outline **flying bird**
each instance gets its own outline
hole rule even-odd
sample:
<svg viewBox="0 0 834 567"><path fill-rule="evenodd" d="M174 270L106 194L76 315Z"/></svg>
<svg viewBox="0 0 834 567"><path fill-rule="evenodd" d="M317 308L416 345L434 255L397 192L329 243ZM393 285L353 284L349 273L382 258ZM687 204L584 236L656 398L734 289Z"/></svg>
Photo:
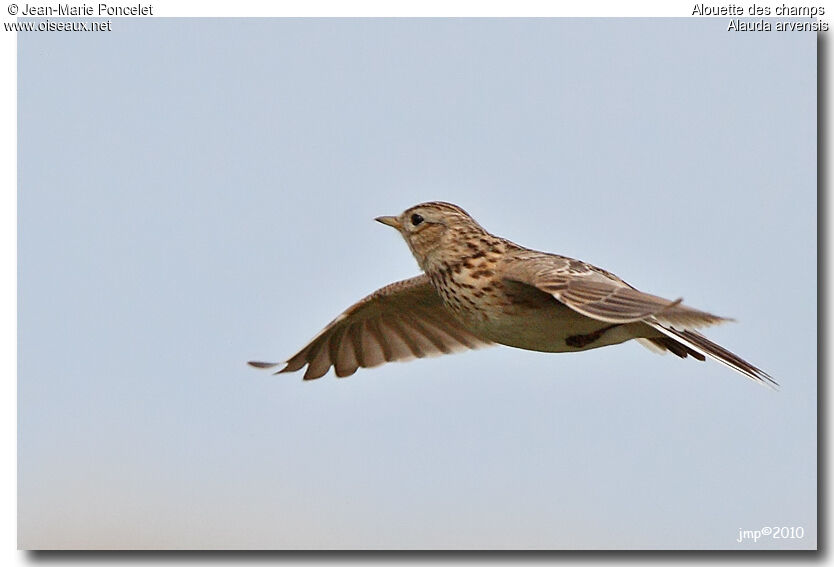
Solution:
<svg viewBox="0 0 834 567"><path fill-rule="evenodd" d="M712 359L753 380L773 388L779 385L770 375L702 335L696 329L731 320L683 305L682 299L671 300L641 292L612 273L576 259L526 248L489 233L459 206L443 202L428 202L411 207L398 216L384 216L374 219L399 231L424 274L385 286L345 310L274 373L296 372L306 366L304 380L320 379L333 366L337 377L351 376L360 368L484 347L495 343L528 350L557 353L583 351L621 343L633 339L657 353L670 352L682 358ZM248 362L256 368L277 368L283 363Z"/></svg>

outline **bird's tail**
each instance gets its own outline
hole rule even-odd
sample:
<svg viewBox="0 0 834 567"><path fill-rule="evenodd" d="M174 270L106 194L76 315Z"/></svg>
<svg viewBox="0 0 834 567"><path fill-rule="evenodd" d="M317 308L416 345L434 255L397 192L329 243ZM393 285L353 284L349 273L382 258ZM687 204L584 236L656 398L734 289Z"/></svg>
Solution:
<svg viewBox="0 0 834 567"><path fill-rule="evenodd" d="M672 341L657 342L656 346L667 349L680 356L679 350L682 346L688 353L701 360L708 357L734 370L747 377L772 389L778 389L779 385L770 375L726 349L693 330L678 330L673 327L654 322L646 322L651 326Z"/></svg>

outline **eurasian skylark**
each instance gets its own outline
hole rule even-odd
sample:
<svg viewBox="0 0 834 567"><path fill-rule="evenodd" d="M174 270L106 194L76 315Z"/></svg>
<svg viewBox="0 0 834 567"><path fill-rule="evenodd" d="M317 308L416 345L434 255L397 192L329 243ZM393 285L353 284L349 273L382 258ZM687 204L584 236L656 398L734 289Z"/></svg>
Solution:
<svg viewBox="0 0 834 567"><path fill-rule="evenodd" d="M306 366L305 381L321 377L333 366L338 377L353 375L359 367L368 368L391 362L474 349L496 343L529 350L548 352L575 352L617 344L632 339L657 352L669 351L682 358L713 359L755 381L773 387L778 386L771 376L698 333L695 329L723 322L728 319L682 305L682 299L672 301L636 290L614 274L584 262L558 255L535 251L490 234L457 205L433 201L410 208L397 217L386 215L375 220L399 230L425 274L383 287L347 309L285 363L276 373L293 372ZM249 362L257 368L274 368L281 363Z"/></svg>

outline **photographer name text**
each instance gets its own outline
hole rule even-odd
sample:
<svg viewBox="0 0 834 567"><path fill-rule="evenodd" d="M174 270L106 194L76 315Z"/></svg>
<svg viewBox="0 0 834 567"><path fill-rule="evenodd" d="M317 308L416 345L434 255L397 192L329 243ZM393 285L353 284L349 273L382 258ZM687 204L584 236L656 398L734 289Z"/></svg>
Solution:
<svg viewBox="0 0 834 567"><path fill-rule="evenodd" d="M153 5L148 5L138 4L130 6L123 6L101 3L93 5L84 4L76 5L67 3L55 5L35 5L25 4L23 8L19 13L20 16L153 16Z"/></svg>

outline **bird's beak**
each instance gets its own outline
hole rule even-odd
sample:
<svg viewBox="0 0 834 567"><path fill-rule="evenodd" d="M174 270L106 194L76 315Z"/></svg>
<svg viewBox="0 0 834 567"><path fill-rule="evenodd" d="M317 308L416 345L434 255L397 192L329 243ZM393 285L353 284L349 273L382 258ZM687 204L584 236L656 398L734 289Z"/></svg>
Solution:
<svg viewBox="0 0 834 567"><path fill-rule="evenodd" d="M399 230L401 229L401 225L397 217L393 216L381 216L374 219L381 223L389 226Z"/></svg>

